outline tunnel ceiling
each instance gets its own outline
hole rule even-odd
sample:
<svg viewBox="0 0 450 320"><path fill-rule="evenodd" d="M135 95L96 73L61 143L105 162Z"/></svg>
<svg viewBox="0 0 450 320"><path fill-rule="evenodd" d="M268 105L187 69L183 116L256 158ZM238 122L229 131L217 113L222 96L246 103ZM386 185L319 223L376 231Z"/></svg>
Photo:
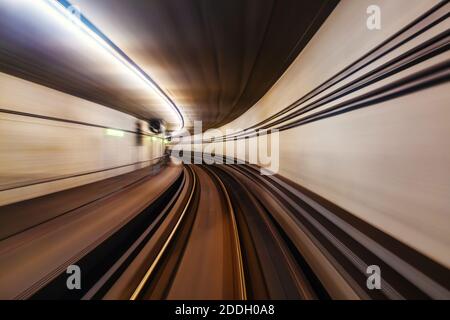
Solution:
<svg viewBox="0 0 450 320"><path fill-rule="evenodd" d="M120 48L156 81L181 109L189 127L194 120L203 120L203 129L220 126L238 117L264 95L301 51L336 5L337 1L261 0L246 1L238 0L217 1L171 0L150 1L136 0L78 0L71 2ZM0 17L0 37L6 40L0 42L0 70L123 111L146 118L161 116L147 107L149 102L125 86L111 84L107 74L90 71L79 56L69 59L56 48L40 47L39 36L51 37L51 34L41 34L26 24L22 24L21 29L13 28L4 17Z"/></svg>

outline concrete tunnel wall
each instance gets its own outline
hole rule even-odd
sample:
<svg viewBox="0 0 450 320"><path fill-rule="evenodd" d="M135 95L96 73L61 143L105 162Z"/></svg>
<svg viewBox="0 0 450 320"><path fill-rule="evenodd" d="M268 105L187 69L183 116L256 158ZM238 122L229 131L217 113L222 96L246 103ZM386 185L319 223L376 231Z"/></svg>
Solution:
<svg viewBox="0 0 450 320"><path fill-rule="evenodd" d="M145 136L141 146L136 145L136 135L130 131L135 131L137 119L127 114L27 81L8 75L0 73L0 109L7 109L8 113L0 112L0 205L11 203L44 195L126 173L151 164L151 160L161 156L165 148L163 140L155 137ZM88 125L35 117L40 116L87 123ZM107 128L119 129L123 133L107 131ZM141 127L145 131L147 127L141 120Z"/></svg>
<svg viewBox="0 0 450 320"><path fill-rule="evenodd" d="M280 132L279 173L318 194L444 265L450 268L450 211L450 139L450 110L447 105L450 89L448 83L438 85L363 108ZM134 134L125 131L123 137L109 136L102 128L0 112L0 205L35 197L85 184L134 170L162 154L164 146L161 140L145 139L143 146L136 146ZM246 128L270 116L306 94L384 41L439 2L432 0L369 0L347 1L343 0L336 8L310 42L284 74L259 102L239 118L219 129ZM134 131L136 118L91 102L4 74L0 74L0 108L14 111L83 122L119 129ZM322 95L345 84L422 43L450 27L447 19L360 70L326 91ZM449 53L442 53L376 83L344 96L341 100L349 99L449 59ZM366 26L368 5L378 5L381 9L381 30L368 30ZM119 168L88 174L83 173L121 166ZM220 152L223 146L216 144L216 152Z"/></svg>
<svg viewBox="0 0 450 320"><path fill-rule="evenodd" d="M366 107L279 132L279 173L325 198L442 264L450 268L450 210L450 124L450 110L448 103L450 96L450 86L447 82ZM341 1L314 37L274 86L252 108L232 122L219 129L223 132L227 129L244 129L269 117L306 94L384 41L436 5L440 1L404 0L363 0L359 1ZM325 91L322 95L347 83L444 31L450 27L448 20L438 24ZM338 99L336 103L352 98L447 60L449 56L448 52L444 52L385 79ZM381 9L381 30L369 30L366 26L366 10L369 5L378 5ZM236 156L235 149L243 145L241 139L237 146L224 149L224 143L214 143L215 153ZM248 152L245 160L249 161Z"/></svg>

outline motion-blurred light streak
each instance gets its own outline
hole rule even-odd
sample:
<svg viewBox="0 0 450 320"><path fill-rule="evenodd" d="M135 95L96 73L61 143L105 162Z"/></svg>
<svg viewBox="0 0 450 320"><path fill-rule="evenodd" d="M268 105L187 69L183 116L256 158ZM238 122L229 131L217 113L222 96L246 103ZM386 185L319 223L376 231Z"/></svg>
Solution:
<svg viewBox="0 0 450 320"><path fill-rule="evenodd" d="M181 130L184 126L184 119L180 111L171 99L164 93L147 73L146 73L119 48L92 23L77 10L74 12L73 7L69 1L57 0L21 0L20 5L28 7L35 7L38 12L42 12L56 20L67 29L76 34L81 35L86 44L100 48L105 52L114 57L115 62L124 66L135 75L160 98L164 105L173 112L178 120L176 130Z"/></svg>

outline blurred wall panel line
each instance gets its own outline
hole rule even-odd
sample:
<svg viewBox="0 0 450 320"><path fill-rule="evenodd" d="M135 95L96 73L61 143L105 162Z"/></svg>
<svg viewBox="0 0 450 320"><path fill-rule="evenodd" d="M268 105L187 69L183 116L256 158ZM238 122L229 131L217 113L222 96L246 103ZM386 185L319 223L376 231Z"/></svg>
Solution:
<svg viewBox="0 0 450 320"><path fill-rule="evenodd" d="M128 172L151 164L151 160L160 157L164 149L162 139L144 135L142 145L136 145L136 122L140 123L145 133L149 134L144 122L124 113L17 78L0 73L0 109L13 111L12 113L0 112L0 205L7 204L63 190ZM44 119L48 117L98 125L94 126ZM43 118L21 115L21 113L43 116ZM106 129L111 127L116 129Z"/></svg>
<svg viewBox="0 0 450 320"><path fill-rule="evenodd" d="M450 158L450 110L447 105L450 100L449 69L450 54L447 49L450 18L439 18L448 13L450 3L436 1L406 0L366 0L362 1L341 1L307 46L273 87L254 106L241 116L219 129L246 129L263 121L305 96L379 46L386 42L385 53L364 65L346 78L338 81L322 92L283 115L287 117L276 125L271 126L281 115L268 122L268 127L275 128L297 121L373 91L382 90L404 79L412 78L434 68L433 75L441 78L436 84L424 77L423 84L412 90L372 103L368 106L340 113L309 123L298 123L280 132L280 174L307 188L445 266L450 268L450 172L449 168ZM364 10L371 4L380 5L383 20L381 30L373 31L366 27ZM344 92L340 97L289 119L289 115L335 91ZM363 85L356 90L348 90L346 86L360 77L365 81L371 80L371 72L386 64L383 76L375 82ZM406 60L394 65L387 64L404 55ZM399 33L398 39L390 37ZM429 55L434 49L437 54ZM397 40L399 45L391 46ZM396 72L390 74L395 66Z"/></svg>

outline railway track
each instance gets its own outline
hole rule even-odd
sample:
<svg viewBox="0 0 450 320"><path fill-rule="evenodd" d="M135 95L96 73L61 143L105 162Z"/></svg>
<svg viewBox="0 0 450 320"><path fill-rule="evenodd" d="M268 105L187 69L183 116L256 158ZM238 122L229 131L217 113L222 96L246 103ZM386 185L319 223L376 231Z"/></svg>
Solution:
<svg viewBox="0 0 450 320"><path fill-rule="evenodd" d="M448 270L408 248L321 199L278 176L260 177L258 169L248 165L225 166L215 165L172 166L159 175L134 182L124 189L69 213L39 224L0 242L0 267L5 271L0 278L0 293L3 298L59 299L224 299L228 300L291 299L363 299L448 298ZM373 291L367 289L364 266L372 264L383 266L383 290ZM115 222L115 226L101 237L94 237L95 233L86 238L86 223L89 219ZM66 286L67 275L65 269L70 263L80 266L83 276L81 290L68 290ZM40 273L18 266L38 251L46 253L39 255ZM152 179L166 186L150 201L142 195L152 184ZM127 210L138 207L142 198L141 208L118 224L117 218ZM21 278L11 276L16 269ZM66 252L66 258L62 260L60 252ZM415 273L419 278L411 278Z"/></svg>
<svg viewBox="0 0 450 320"><path fill-rule="evenodd" d="M158 256L153 262L131 298L155 299L246 299L246 293L240 246L233 210L225 188L215 174L203 167L195 166L189 166L194 182L194 186L190 198L179 219Z"/></svg>

